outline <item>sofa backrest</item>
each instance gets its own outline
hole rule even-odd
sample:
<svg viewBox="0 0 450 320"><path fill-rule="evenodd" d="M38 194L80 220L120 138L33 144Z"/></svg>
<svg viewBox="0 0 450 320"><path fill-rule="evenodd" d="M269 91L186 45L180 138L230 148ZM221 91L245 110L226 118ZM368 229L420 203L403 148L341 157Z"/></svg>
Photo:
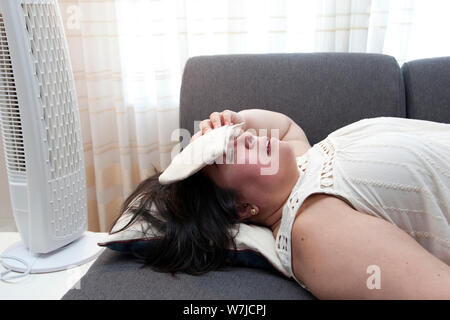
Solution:
<svg viewBox="0 0 450 320"><path fill-rule="evenodd" d="M425 59L411 61L403 64L402 70L405 86L407 110L407 118L427 120L448 123L450 123L450 57L435 58Z"/></svg>
<svg viewBox="0 0 450 320"><path fill-rule="evenodd" d="M212 112L227 109L236 111L249 108L257 108L278 111L288 115L303 128L311 144L317 143L333 131L348 124L366 117L387 116L406 117L406 112L402 74L397 62L393 57L379 54L345 53L294 53L290 54L264 54L203 56L190 58L186 64L183 77L180 100L180 127L188 129L192 134L199 129L194 127L194 121L199 121L209 117Z"/></svg>

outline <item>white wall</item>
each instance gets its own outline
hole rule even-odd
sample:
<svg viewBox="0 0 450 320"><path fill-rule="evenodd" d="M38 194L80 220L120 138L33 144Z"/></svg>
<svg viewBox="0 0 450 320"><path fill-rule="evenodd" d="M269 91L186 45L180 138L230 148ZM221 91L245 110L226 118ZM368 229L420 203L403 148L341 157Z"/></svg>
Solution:
<svg viewBox="0 0 450 320"><path fill-rule="evenodd" d="M1 131L0 134L0 231L16 231L15 223L14 223L11 205L10 198L9 188L7 176L3 149L3 145L1 137Z"/></svg>

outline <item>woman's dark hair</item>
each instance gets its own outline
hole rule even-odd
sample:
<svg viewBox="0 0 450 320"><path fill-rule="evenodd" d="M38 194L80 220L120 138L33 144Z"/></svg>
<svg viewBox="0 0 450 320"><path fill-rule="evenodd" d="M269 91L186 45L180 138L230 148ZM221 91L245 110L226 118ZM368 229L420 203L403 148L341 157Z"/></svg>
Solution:
<svg viewBox="0 0 450 320"><path fill-rule="evenodd" d="M195 275L218 269L229 261L230 246L236 247L231 229L232 225L239 222L239 217L235 206L236 202L236 196L234 192L220 188L201 172L197 173L181 181L166 185L161 185L158 179L159 173L142 181L122 205L119 218L126 212L133 214L131 219L122 229L112 232L114 233L124 230L138 220L147 222L148 226L162 234L157 246L152 246L145 254L145 262L157 271L170 273L183 272ZM137 207L133 202L139 198ZM151 210L156 210L156 214Z"/></svg>

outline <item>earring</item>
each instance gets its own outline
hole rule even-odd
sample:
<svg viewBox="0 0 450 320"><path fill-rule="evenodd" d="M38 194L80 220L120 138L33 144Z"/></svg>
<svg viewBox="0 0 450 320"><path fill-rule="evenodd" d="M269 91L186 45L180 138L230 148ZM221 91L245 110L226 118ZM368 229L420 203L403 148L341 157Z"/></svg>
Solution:
<svg viewBox="0 0 450 320"><path fill-rule="evenodd" d="M250 211L251 215L254 216L256 215L256 209L252 208Z"/></svg>

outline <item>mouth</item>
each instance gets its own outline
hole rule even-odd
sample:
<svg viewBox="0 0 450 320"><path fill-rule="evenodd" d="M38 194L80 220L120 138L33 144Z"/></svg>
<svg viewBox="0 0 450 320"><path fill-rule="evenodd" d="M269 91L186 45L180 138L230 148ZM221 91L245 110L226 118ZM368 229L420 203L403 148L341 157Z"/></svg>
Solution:
<svg viewBox="0 0 450 320"><path fill-rule="evenodd" d="M267 155L270 155L271 153L271 146L270 139L267 139L266 141L266 145Z"/></svg>

